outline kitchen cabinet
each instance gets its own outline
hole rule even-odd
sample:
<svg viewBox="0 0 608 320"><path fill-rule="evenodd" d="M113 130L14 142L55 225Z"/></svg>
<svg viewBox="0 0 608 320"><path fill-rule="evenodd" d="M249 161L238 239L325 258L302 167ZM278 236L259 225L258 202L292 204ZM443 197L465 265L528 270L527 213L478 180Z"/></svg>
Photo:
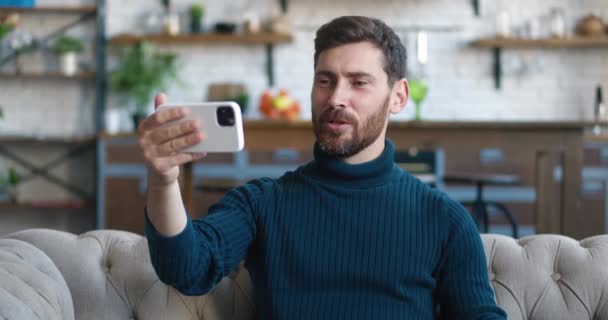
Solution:
<svg viewBox="0 0 608 320"><path fill-rule="evenodd" d="M581 208L581 174L583 166L583 130L591 123L508 123L390 122L387 135L394 143L397 149L406 150L413 147L420 149L443 149L445 154L445 174L498 171L511 174L516 173L522 178L524 196L531 196L531 202L519 205L529 213L526 222L533 224L535 232L563 234L578 238L604 233L604 216L591 212L584 212ZM199 202L202 194L193 187L201 179L233 179L237 183L262 176L279 176L282 172L292 169L309 158L299 158L284 164L253 163L250 152L272 152L278 150L290 150L296 152L310 152L314 141L314 136L311 123L307 121L294 122L251 120L245 122L246 153L239 153L214 163L202 162L188 165L183 168L182 186L184 202L193 212L203 207ZM122 164L109 164L109 157L100 160L105 176L138 176L141 193L145 188L145 165L136 151L132 151L132 159L121 159ZM100 154L118 146L124 148L135 147L136 136L127 134L117 136L103 135L100 140L105 149ZM510 161L502 165L484 166L479 162L479 154L485 149L501 149ZM127 213L98 208L100 224L108 220L110 215ZM127 152L114 151L115 156L126 157ZM100 186L99 191L107 187Z"/></svg>

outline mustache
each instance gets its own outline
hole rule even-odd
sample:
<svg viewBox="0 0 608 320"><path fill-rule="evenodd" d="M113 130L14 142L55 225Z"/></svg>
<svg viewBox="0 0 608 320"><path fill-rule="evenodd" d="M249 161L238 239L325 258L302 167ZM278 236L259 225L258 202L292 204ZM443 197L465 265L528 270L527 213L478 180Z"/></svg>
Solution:
<svg viewBox="0 0 608 320"><path fill-rule="evenodd" d="M351 124L356 122L356 119L350 114L342 109L333 108L329 108L322 112L319 118L319 122L338 122L347 123Z"/></svg>

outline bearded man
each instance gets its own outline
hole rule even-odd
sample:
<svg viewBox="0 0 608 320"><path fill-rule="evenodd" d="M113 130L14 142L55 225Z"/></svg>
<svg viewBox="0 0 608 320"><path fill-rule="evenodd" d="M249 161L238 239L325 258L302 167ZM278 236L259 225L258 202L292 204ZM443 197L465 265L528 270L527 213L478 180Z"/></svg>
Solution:
<svg viewBox="0 0 608 320"><path fill-rule="evenodd" d="M335 19L321 27L315 35L314 78L311 93L312 118L315 137L314 160L276 179L261 178L231 190L200 219L192 220L184 208L177 179L180 164L199 159L205 155L181 152L185 148L204 140L199 123L192 121L170 126L165 123L185 117L189 110L181 108L156 113L141 123L139 143L148 166L149 174L145 220L152 264L161 280L187 295L204 295L244 260L253 282L257 319L453 319L506 319L505 313L496 304L488 278L484 249L477 229L467 210L440 191L429 186L394 164L394 145L385 138L389 116L400 112L405 105L410 91L405 77L406 51L396 33L380 20L364 17L348 16ZM158 94L155 105L163 104L167 97Z"/></svg>

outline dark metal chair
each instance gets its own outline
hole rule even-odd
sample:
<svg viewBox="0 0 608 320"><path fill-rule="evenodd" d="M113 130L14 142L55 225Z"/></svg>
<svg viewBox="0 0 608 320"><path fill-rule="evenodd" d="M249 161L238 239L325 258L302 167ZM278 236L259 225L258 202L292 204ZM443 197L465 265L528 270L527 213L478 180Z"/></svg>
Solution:
<svg viewBox="0 0 608 320"><path fill-rule="evenodd" d="M481 233L487 233L489 229L489 208L494 208L501 212L507 219L511 226L513 238L518 238L518 225L516 219L507 207L503 204L493 201L484 199L484 187L489 185L498 186L511 186L520 184L520 178L514 175L496 174L468 174L466 175L451 175L443 177L443 182L448 183L472 185L476 185L476 195L474 201L462 202L463 205L472 207L472 211L473 217Z"/></svg>
<svg viewBox="0 0 608 320"><path fill-rule="evenodd" d="M419 150L413 147L406 150L395 150L394 162L402 168L418 178L422 181L434 187L441 187L444 168L444 158L442 149L428 150Z"/></svg>

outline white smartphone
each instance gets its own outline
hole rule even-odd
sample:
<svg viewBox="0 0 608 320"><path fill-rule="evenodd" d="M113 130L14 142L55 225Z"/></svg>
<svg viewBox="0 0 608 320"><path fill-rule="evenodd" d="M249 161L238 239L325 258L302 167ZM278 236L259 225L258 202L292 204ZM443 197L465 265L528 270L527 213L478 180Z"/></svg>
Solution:
<svg viewBox="0 0 608 320"><path fill-rule="evenodd" d="M201 124L201 130L206 137L204 141L196 145L184 149L185 152L235 152L244 149L244 137L241 111L239 106L236 102L228 101L221 101L219 102L181 103L170 103L164 104L158 107L156 112L166 109L180 107L187 107L191 112L187 117L170 123L178 123L190 120L198 119Z"/></svg>

